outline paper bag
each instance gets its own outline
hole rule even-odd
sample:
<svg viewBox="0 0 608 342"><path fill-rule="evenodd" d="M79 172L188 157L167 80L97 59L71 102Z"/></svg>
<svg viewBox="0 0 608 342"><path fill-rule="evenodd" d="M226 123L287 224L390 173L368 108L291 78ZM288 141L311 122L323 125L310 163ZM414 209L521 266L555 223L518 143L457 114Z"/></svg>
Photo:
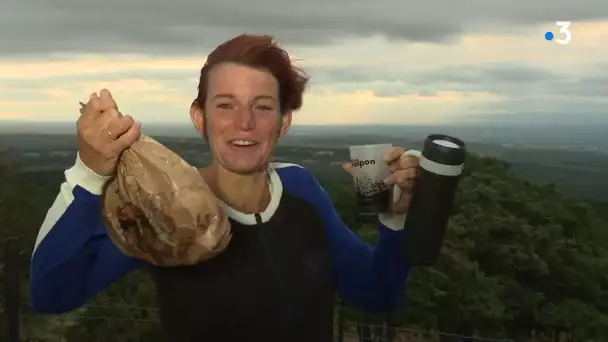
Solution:
<svg viewBox="0 0 608 342"><path fill-rule="evenodd" d="M118 164L116 175L108 183L103 194L103 216L107 223L109 236L123 253L154 265L163 266L192 265L210 259L225 250L231 238L231 230L227 215L217 204L215 197L198 171L176 154L150 137L142 136L131 147L123 152Z"/></svg>

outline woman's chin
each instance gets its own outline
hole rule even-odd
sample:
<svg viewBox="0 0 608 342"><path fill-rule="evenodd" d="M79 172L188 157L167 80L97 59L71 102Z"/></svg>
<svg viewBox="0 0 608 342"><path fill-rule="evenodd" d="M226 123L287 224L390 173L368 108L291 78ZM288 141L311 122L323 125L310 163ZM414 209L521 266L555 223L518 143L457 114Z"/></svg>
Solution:
<svg viewBox="0 0 608 342"><path fill-rule="evenodd" d="M241 174L251 174L259 172L267 169L268 165L268 161L264 162L259 160L249 160L243 159L237 160L231 159L225 159L222 166L229 171L234 173Z"/></svg>
<svg viewBox="0 0 608 342"><path fill-rule="evenodd" d="M256 146L258 147L244 148L244 149L228 147L216 154L216 158L224 168L232 172L240 174L249 174L258 172L267 169L270 158L270 153L264 153L263 146ZM244 152L248 149L247 153Z"/></svg>

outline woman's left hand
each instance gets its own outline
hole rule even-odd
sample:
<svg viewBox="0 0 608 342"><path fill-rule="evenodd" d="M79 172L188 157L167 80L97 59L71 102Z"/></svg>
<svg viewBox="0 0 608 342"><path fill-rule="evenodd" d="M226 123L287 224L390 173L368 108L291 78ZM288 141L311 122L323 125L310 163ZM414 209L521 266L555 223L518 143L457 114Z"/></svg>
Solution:
<svg viewBox="0 0 608 342"><path fill-rule="evenodd" d="M401 190L401 195L393 204L392 212L395 214L402 215L407 213L413 192L414 181L418 175L419 158L412 156L408 156L404 155L406 150L401 147L394 147L386 153L383 160L388 164L391 174L383 181L390 187L397 185Z"/></svg>
<svg viewBox="0 0 608 342"><path fill-rule="evenodd" d="M406 150L402 147L392 147L384 156L384 161L388 164L391 174L383 181L392 189L395 184L402 190L399 198L393 203L392 214L402 215L407 213L412 196L412 192L415 179L418 175L419 158L412 156L408 156L404 155ZM345 171L352 175L352 164L349 162L342 165Z"/></svg>

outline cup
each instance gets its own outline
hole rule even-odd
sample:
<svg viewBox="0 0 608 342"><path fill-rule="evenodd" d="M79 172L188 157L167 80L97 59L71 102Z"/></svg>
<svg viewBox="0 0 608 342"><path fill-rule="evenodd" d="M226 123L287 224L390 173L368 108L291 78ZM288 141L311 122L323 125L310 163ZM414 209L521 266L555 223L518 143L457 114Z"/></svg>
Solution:
<svg viewBox="0 0 608 342"><path fill-rule="evenodd" d="M391 188L382 181L391 174L388 164L383 160L385 153L389 151L393 146L392 144L374 144L372 145L363 145L351 146L349 149L351 162L353 166L353 178L355 190L357 195L356 216L362 219L375 219L379 213L391 213L393 203L397 201L401 196L401 188L396 185ZM420 157L422 152L415 150L407 150L401 157L409 156Z"/></svg>
<svg viewBox="0 0 608 342"><path fill-rule="evenodd" d="M434 264L439 257L447 229L459 183L463 170L466 157L466 146L464 142L454 137L441 134L431 134L425 139L420 160L419 176L417 179L404 224L404 259L410 266L428 266Z"/></svg>

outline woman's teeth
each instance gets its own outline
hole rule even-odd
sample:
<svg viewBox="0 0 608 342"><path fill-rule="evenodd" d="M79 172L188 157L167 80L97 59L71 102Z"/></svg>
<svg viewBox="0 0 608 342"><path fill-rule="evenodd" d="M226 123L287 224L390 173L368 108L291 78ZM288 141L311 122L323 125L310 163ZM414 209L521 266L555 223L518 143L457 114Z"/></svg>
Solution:
<svg viewBox="0 0 608 342"><path fill-rule="evenodd" d="M242 146L250 146L255 144L255 142L247 140L235 140L231 142L233 145Z"/></svg>

